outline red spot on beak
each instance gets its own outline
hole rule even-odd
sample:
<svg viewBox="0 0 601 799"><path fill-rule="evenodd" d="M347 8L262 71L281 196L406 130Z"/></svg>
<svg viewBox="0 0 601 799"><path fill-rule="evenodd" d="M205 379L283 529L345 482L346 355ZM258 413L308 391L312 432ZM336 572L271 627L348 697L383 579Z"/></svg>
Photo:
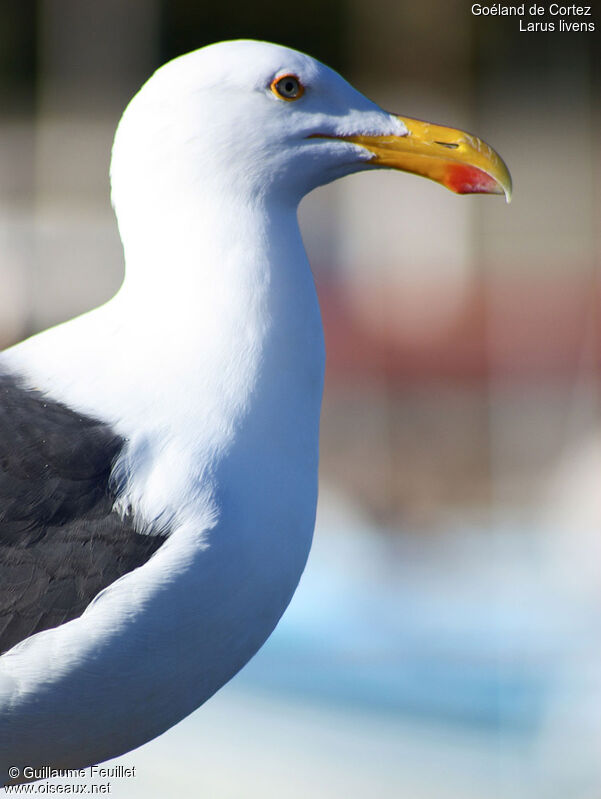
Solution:
<svg viewBox="0 0 601 799"><path fill-rule="evenodd" d="M487 193L502 194L503 190L495 179L483 171L476 167L462 164L450 164L447 169L447 173L445 177L445 185L453 191L459 194L482 193Z"/></svg>

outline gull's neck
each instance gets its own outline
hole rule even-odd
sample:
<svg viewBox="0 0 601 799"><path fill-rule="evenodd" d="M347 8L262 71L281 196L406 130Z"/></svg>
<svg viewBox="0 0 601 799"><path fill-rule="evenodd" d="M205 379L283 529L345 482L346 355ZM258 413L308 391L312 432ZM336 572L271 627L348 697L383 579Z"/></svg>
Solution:
<svg viewBox="0 0 601 799"><path fill-rule="evenodd" d="M198 382L205 385L209 376L257 363L270 331L276 331L281 341L280 357L285 357L285 348L302 347L303 338L318 322L313 280L305 255L293 205L229 202L224 197L220 204L180 203L149 215L119 219L126 262L126 280L116 297L104 306L25 342L11 350L42 387L60 395L63 386L71 402L79 402L82 410L94 411L97 402L112 419L127 414L128 400L136 400L130 412L138 417L145 400L143 387L153 384L145 399L153 406L163 391L178 392ZM272 341L273 357L279 355Z"/></svg>
<svg viewBox="0 0 601 799"><path fill-rule="evenodd" d="M35 657L28 652L29 672L20 657L11 662L10 678L19 681L20 697L36 696L35 715L41 730L50 729L60 708L85 708L87 737L73 757L73 767L122 753L157 735L206 700L256 652L276 625L300 578L311 543L317 495L318 434L324 360L321 324L312 276L306 261L293 209L240 206L201 217L195 226L169 224L161 232L149 225L147 245L122 224L129 273L123 288L112 303L13 348L7 359L34 384L75 406L110 421L128 440L124 455L128 483L120 500L130 504L140 521L164 520L173 534L146 565L111 585L82 617L51 632L52 647L44 647L44 637L34 637ZM45 763L66 755L53 736L43 735ZM39 672L52 690L37 698ZM78 659L75 676L63 664ZM132 707L141 709L137 722L132 724ZM152 658L140 658L140 651L152 653ZM112 646L101 645L110 633Z"/></svg>
<svg viewBox="0 0 601 799"><path fill-rule="evenodd" d="M139 459L150 460L171 451L179 469L167 486L175 502L188 492L188 474L213 468L244 425L257 450L277 443L283 457L300 458L315 466L324 362L321 321L312 275L306 259L293 206L233 203L201 207L180 214L167 208L163 220L149 219L146 225L120 223L128 271L123 288L109 304L14 347L8 357L31 383L79 410L110 422L130 442L128 472L142 473ZM140 483L130 498L142 505L152 495L158 506L166 500L163 491L149 491L147 482ZM145 509L148 517L159 510L155 506Z"/></svg>

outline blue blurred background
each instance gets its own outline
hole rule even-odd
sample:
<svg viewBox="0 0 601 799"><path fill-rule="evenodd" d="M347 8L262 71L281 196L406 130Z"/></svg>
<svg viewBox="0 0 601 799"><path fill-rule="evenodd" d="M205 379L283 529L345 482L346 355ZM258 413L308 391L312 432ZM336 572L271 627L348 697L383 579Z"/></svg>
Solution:
<svg viewBox="0 0 601 799"><path fill-rule="evenodd" d="M117 762L138 768L136 779L113 779L111 793L117 797L202 796L209 798L416 799L597 799L601 794L601 387L600 18L590 18L598 32L522 33L515 17L476 17L465 0L349 0L210 4L191 0L4 0L0 7L0 342L3 346L109 299L122 279L122 253L109 201L108 168L112 136L124 104L154 69L167 59L221 38L256 37L295 46L327 62L384 108L474 131L501 152L513 174L516 192L511 207L494 197L457 197L428 181L392 173L363 174L319 190L304 201L300 219L320 294L329 354L322 427L320 506L314 551L293 604L267 645L231 684L178 727Z"/></svg>

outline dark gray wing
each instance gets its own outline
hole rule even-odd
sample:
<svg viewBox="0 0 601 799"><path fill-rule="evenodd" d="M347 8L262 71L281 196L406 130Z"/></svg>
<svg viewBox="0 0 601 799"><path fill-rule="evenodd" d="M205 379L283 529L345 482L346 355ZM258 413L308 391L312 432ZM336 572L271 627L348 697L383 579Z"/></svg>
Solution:
<svg viewBox="0 0 601 799"><path fill-rule="evenodd" d="M0 374L0 654L32 634L58 625L79 616L99 591L124 574L145 563L166 539L164 534L145 535L137 532L129 521L112 510L116 496L111 484L111 469L125 442L107 424L76 412L36 391L25 388L14 377Z"/></svg>

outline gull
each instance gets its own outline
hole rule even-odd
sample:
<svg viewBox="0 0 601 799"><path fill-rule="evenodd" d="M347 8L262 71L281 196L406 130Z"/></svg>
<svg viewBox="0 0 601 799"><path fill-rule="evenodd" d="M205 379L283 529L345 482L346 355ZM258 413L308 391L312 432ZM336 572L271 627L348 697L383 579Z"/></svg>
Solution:
<svg viewBox="0 0 601 799"><path fill-rule="evenodd" d="M428 177L459 193L511 194L511 178L502 160L488 145L469 133L387 113L316 59L287 48L255 40L217 43L170 61L155 73L128 105L116 131L111 164L112 200L124 249L127 276L117 295L105 305L17 344L0 354L0 783L24 780L23 768L77 769L114 758L158 736L202 704L241 669L269 637L291 599L306 562L314 528L318 483L318 437L325 354L318 299L297 222L297 204L313 188L358 171L391 168Z"/></svg>

